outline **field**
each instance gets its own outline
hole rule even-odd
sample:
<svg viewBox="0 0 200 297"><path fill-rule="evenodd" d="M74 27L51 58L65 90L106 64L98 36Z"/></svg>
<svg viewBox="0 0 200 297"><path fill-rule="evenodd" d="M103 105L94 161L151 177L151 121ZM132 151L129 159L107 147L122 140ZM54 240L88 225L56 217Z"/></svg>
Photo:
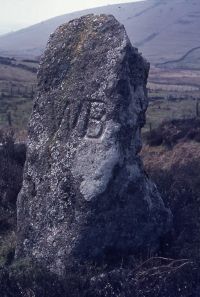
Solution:
<svg viewBox="0 0 200 297"><path fill-rule="evenodd" d="M196 99L160 99L161 100L156 100L150 101L148 110L146 116L146 121L147 123L145 127L145 130L152 129L156 128L162 122L168 120L177 119L181 119L194 118L196 115L196 111L197 103Z"/></svg>
<svg viewBox="0 0 200 297"><path fill-rule="evenodd" d="M177 119L183 119L192 118L196 117L199 109L200 101L200 71L193 70L171 69L162 69L154 67L151 67L149 78L148 87L149 101L149 105L146 116L146 125L144 131L155 128L162 122L166 120Z"/></svg>
<svg viewBox="0 0 200 297"><path fill-rule="evenodd" d="M35 93L36 87L36 73L38 64L34 63L31 61L17 61L14 59L4 58L0 58L0 126L12 126L16 128L22 129L26 128L26 127L31 110L32 106L32 101Z"/></svg>
<svg viewBox="0 0 200 297"><path fill-rule="evenodd" d="M150 85L153 84L157 84L161 86L161 88L167 87L166 90L170 92L170 89L175 90L177 86L180 92L181 90L190 92L191 91L198 91L200 88L200 70L176 69L170 69L160 68L153 66L151 66L150 74L149 79Z"/></svg>
<svg viewBox="0 0 200 297"><path fill-rule="evenodd" d="M200 71L196 70L170 69L163 69L152 66L151 69L148 82L149 106L146 116L147 121L144 131L155 128L163 121L176 118L192 118L196 116L198 106L198 102L200 99ZM24 60L19 60L0 57L0 127L11 126L20 130L25 129L31 112L34 95L36 91L36 73L38 65L38 61Z"/></svg>

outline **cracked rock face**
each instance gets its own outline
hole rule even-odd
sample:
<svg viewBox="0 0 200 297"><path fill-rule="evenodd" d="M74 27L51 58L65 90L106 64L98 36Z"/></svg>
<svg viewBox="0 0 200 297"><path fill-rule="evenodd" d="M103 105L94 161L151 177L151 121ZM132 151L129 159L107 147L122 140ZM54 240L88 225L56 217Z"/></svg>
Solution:
<svg viewBox="0 0 200 297"><path fill-rule="evenodd" d="M29 125L28 153L25 168L23 186L18 198L18 231L19 239L16 256L33 257L57 273L62 274L67 260L72 259L80 262L93 260L98 261L125 256L156 248L159 243L159 239L170 226L170 213L165 207L154 184L146 176L138 153L141 148L141 140L140 131L145 121L145 112L148 105L146 87L149 65L131 45L124 28L111 16L102 15L98 16L89 15L60 26L51 36L41 62L38 74L38 95L35 101Z"/></svg>

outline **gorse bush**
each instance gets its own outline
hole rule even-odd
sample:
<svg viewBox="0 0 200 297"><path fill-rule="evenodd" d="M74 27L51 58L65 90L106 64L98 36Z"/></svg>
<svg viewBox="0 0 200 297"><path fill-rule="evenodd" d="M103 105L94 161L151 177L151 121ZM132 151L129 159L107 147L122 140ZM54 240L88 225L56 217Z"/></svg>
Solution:
<svg viewBox="0 0 200 297"><path fill-rule="evenodd" d="M12 130L8 130L4 131L0 130L0 265L9 265L12 261L14 257L15 248L16 242L15 229L16 231L16 204L17 196L21 188L22 182L23 167L25 159L26 150L25 149L25 145L15 143L14 134Z"/></svg>
<svg viewBox="0 0 200 297"><path fill-rule="evenodd" d="M0 242L0 297L134 297L199 297L200 287L200 259L199 254L200 246L199 241L200 231L200 145L195 137L191 142L189 134L183 132L183 138L178 138L177 144L170 140L171 147L152 147L146 146L143 150L142 154L146 170L156 183L165 203L171 210L173 214L173 229L166 237L162 238L160 247L155 255L146 259L136 259L132 257L120 263L105 264L100 266L96 263L84 263L80 265L66 263L65 273L62 278L28 259L13 260L16 241L15 233L11 231L15 226L16 222L12 221L13 215L15 216L15 206L17 195L21 187L23 166L25 158L25 151L14 142L14 134L10 132L1 136L3 140L0 151L0 161L3 169L1 173L1 190L0 211L0 231L4 238ZM13 195L10 196L9 188L13 190ZM13 179L15 185L11 184ZM5 171L8 167L9 172Z"/></svg>
<svg viewBox="0 0 200 297"><path fill-rule="evenodd" d="M199 281L198 266L187 260L176 260L163 258L153 258L149 259L134 269L129 267L123 268L123 267L110 270L104 267L100 267L96 270L88 263L81 267L75 265L67 267L65 276L62 278L27 259L22 260L15 262L8 267L0 268L0 287L1 297L134 297L189 297L198 297L199 287Z"/></svg>
<svg viewBox="0 0 200 297"><path fill-rule="evenodd" d="M25 145L15 144L14 134L12 130L5 131L0 131L0 206L9 207L15 207L16 201L17 196L20 190L22 183L22 177L23 167L25 160L25 153L26 155Z"/></svg>
<svg viewBox="0 0 200 297"><path fill-rule="evenodd" d="M9 232L11 233L6 234L6 236L4 236L3 240L0 241L0 267L4 265L10 265L14 258L14 256L16 245L16 235L14 231Z"/></svg>
<svg viewBox="0 0 200 297"><path fill-rule="evenodd" d="M146 170L156 184L166 205L170 208L173 214L173 231L168 241L168 252L171 257L176 257L191 258L200 261L200 245L199 241L200 233L200 143L193 141L187 141L178 144L170 149L165 148L147 147L144 148L142 154Z"/></svg>
<svg viewBox="0 0 200 297"><path fill-rule="evenodd" d="M200 142L200 119L198 118L195 118L191 119L175 119L170 121L166 121L159 125L159 127L151 131L147 132L144 134L144 138L147 144L151 146L158 146L162 144L165 145L172 147L180 141L193 140L197 142Z"/></svg>

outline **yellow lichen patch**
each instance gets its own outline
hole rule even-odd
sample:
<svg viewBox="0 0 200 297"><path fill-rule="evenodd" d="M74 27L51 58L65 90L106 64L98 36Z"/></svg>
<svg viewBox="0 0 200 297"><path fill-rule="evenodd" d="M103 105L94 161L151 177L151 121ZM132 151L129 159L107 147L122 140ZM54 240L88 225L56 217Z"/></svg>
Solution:
<svg viewBox="0 0 200 297"><path fill-rule="evenodd" d="M79 40L74 50L74 51L76 54L81 52L83 47L86 40L94 38L95 34L95 32L90 30L85 31L85 30L81 32L79 36Z"/></svg>

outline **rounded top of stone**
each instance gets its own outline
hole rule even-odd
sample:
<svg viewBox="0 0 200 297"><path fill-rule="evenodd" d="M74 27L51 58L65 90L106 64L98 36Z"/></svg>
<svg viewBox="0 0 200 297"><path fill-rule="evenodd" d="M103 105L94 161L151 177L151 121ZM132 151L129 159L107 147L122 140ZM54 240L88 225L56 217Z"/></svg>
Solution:
<svg viewBox="0 0 200 297"><path fill-rule="evenodd" d="M113 15L100 14L100 15L89 14L76 19L71 20L67 23L65 23L58 27L56 31L51 35L63 33L63 30L71 28L72 29L76 31L82 30L83 28L84 25L84 31L94 31L101 32L103 26L103 32L115 30L120 29L124 32L125 30L124 26L117 21Z"/></svg>
<svg viewBox="0 0 200 297"><path fill-rule="evenodd" d="M123 52L124 49L130 42L127 36L124 26L119 23L112 15L94 15L90 14L73 20L58 27L56 31L51 35L44 54L41 60L38 76L38 80L39 90L47 91L60 85L65 77L73 76L72 72L84 72L90 63L90 68L105 66L108 61L108 58L105 62L105 58L110 51L111 54L109 60L111 61L116 58L120 58L120 56ZM95 65L91 63L95 60Z"/></svg>

